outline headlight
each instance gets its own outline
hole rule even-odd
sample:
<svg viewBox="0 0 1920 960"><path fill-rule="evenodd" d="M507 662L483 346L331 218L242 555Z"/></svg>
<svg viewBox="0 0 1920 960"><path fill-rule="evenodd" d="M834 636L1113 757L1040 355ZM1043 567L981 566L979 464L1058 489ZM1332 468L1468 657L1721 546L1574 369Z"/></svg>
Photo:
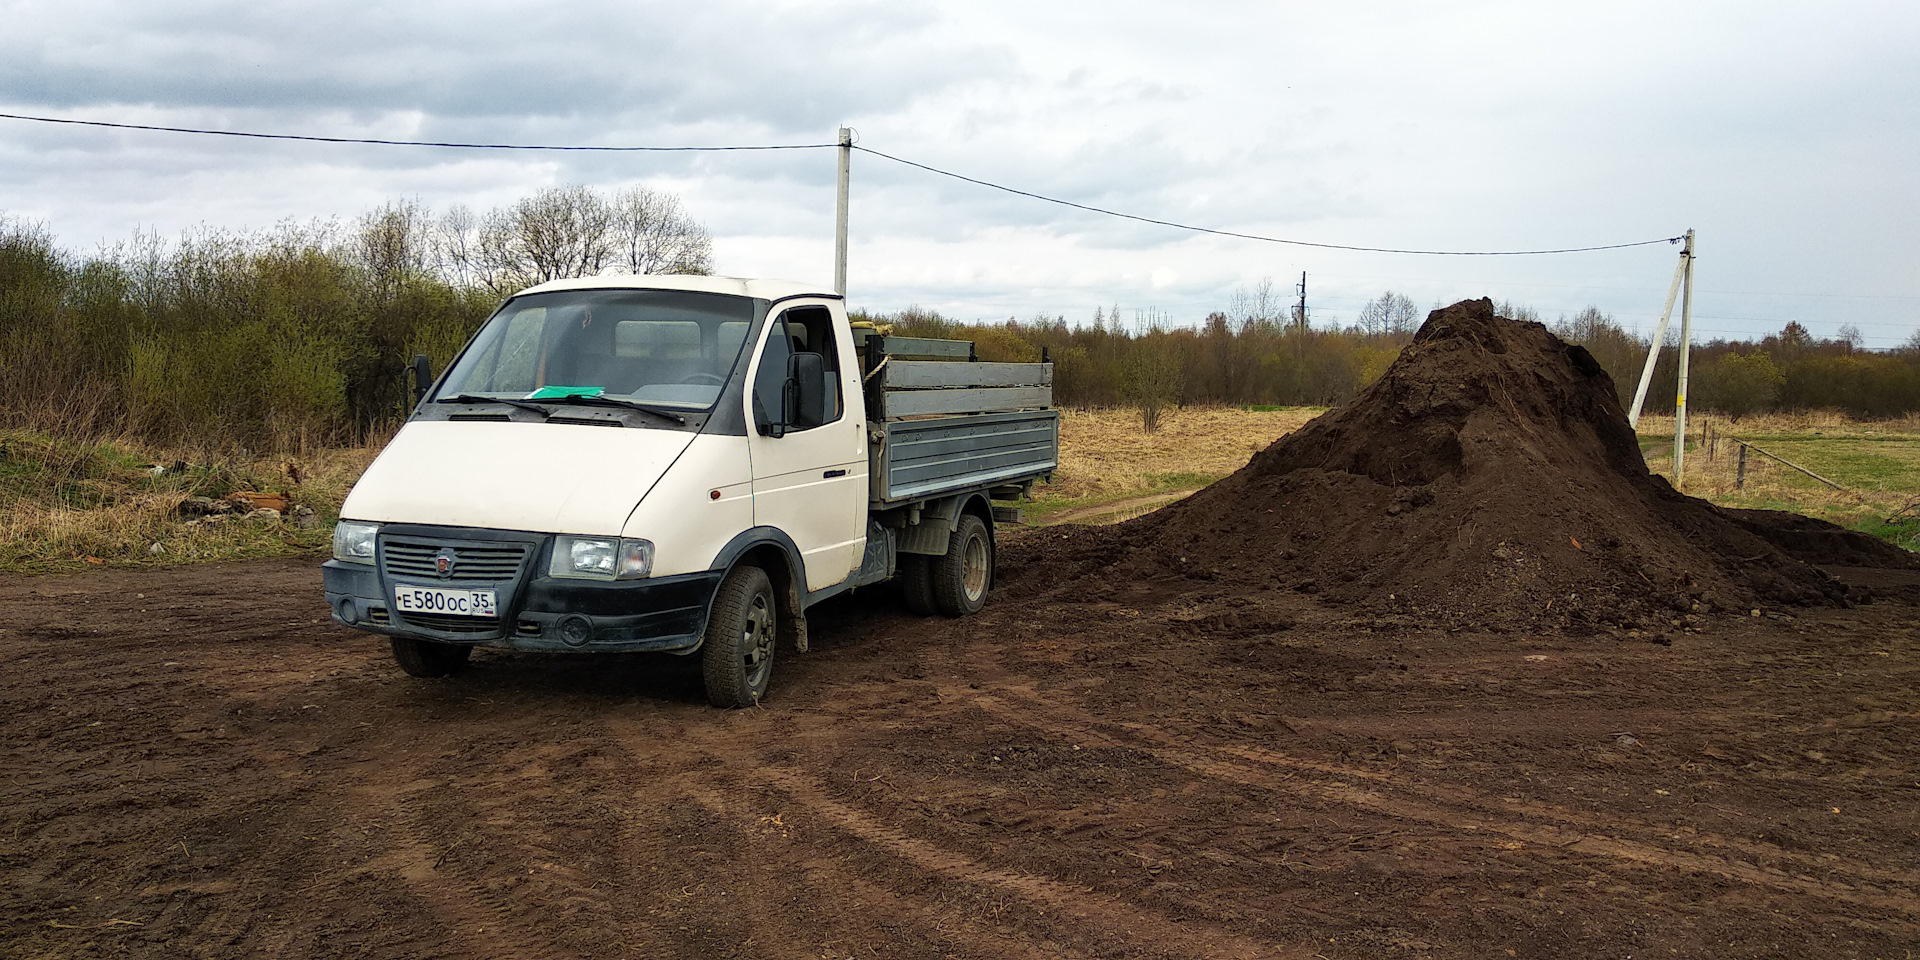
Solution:
<svg viewBox="0 0 1920 960"><path fill-rule="evenodd" d="M375 544L378 526L374 524L343 520L336 524L333 534L333 557L343 561L370 564L375 562Z"/></svg>
<svg viewBox="0 0 1920 960"><path fill-rule="evenodd" d="M650 575L654 547L650 541L635 539L572 537L556 537L549 573L552 577L612 580L617 579L641 579Z"/></svg>

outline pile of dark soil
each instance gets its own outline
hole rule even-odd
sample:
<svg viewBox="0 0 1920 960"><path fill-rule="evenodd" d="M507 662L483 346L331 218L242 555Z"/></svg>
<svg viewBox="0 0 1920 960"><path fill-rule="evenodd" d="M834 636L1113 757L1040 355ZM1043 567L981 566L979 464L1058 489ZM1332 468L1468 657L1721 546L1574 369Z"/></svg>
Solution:
<svg viewBox="0 0 1920 960"><path fill-rule="evenodd" d="M1650 474L1609 376L1584 348L1563 342L1541 325L1495 317L1491 301L1482 298L1435 311L1384 376L1353 399L1257 454L1245 469L1185 500L1104 534L1042 542L1040 549L1102 583L1150 583L1174 578L1252 587L1289 587L1345 603L1481 626L1541 621L1629 628L1712 611L1746 611L1757 605L1846 605L1847 589L1813 563L1915 568L1917 557L1868 536L1797 515L1723 509L1676 492L1663 478Z"/></svg>

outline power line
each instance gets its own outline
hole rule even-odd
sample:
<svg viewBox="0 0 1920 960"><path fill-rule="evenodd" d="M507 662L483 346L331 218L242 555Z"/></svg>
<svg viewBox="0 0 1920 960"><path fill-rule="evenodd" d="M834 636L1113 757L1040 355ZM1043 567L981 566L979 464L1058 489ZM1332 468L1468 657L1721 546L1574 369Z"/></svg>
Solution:
<svg viewBox="0 0 1920 960"><path fill-rule="evenodd" d="M944 170L854 144L853 149L936 174L1013 194L1099 214L1187 231L1257 241L1315 248L1360 252L1442 256L1522 256L1592 252L1680 242L1684 236L1588 247L1510 251L1455 251L1385 248L1334 244L1285 239L1209 228L1135 215L1060 199L1018 189Z"/></svg>
<svg viewBox="0 0 1920 960"><path fill-rule="evenodd" d="M312 136L149 125L0 113L0 119L117 129L273 140L390 146L413 146L462 149L575 152L715 152L825 149L839 147L840 143L808 144L696 146L611 146L508 144ZM928 172L1008 193L1098 214L1192 232L1270 243L1343 251L1436 256L1529 256L1594 252L1680 242L1683 236L1587 247L1506 251L1451 251L1372 247L1302 241L1215 229L1121 212L1039 194L959 174L854 144L851 148Z"/></svg>
<svg viewBox="0 0 1920 960"><path fill-rule="evenodd" d="M707 152L823 149L837 147L835 143L809 144L698 146L618 146L509 144L423 141L315 136L145 125L0 113L0 118L49 123L144 131L166 132L274 140L391 146L413 146L468 149L581 152Z"/></svg>

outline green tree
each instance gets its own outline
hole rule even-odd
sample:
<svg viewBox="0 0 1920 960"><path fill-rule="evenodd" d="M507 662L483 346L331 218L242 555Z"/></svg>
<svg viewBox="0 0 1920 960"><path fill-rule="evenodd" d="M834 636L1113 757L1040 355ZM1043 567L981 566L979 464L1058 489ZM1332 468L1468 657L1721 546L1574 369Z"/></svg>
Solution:
<svg viewBox="0 0 1920 960"><path fill-rule="evenodd" d="M1766 352L1756 350L1744 355L1732 352L1718 356L1702 366L1695 380L1693 390L1700 405L1724 414L1736 421L1747 414L1772 409L1787 378Z"/></svg>

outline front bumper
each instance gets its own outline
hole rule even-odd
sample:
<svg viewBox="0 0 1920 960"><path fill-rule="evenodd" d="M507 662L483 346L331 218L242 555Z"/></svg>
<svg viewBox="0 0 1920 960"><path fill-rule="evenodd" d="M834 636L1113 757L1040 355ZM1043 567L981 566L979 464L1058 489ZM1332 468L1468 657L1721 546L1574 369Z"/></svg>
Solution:
<svg viewBox="0 0 1920 960"><path fill-rule="evenodd" d="M380 634L407 636L442 642L533 651L570 652L692 652L700 646L710 606L725 571L612 582L552 578L537 573L546 569L552 538L469 530L455 531L431 528L383 528L375 565L329 560L323 564L324 590L335 621L347 626ZM497 580L444 580L395 573L387 550L389 537L405 542L457 545L519 543L526 545L525 559ZM498 619L403 614L393 604L395 581L448 587L496 590Z"/></svg>

